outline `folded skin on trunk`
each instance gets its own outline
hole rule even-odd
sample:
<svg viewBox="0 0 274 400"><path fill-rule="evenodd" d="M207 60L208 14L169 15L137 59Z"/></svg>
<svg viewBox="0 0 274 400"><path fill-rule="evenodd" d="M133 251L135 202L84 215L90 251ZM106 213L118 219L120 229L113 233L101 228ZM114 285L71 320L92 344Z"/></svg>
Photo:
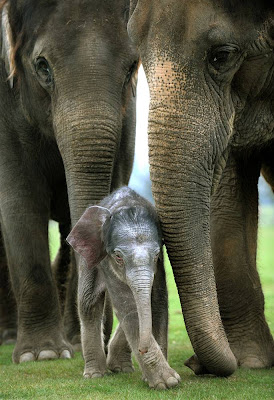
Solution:
<svg viewBox="0 0 274 400"><path fill-rule="evenodd" d="M131 289L136 303L138 316L139 320L139 352L144 355L148 350L151 344L152 328L151 300L151 294L154 276L151 270L144 268L138 268L136 271L135 269L127 274L127 280L129 285Z"/></svg>
<svg viewBox="0 0 274 400"><path fill-rule="evenodd" d="M111 100L111 95L107 93L96 96L96 103L90 99L90 92L93 90L89 88L85 94L80 92L76 100L75 95L66 95L67 102L61 99L56 108L56 113L55 128L58 146L62 156L65 168L72 223L74 225L88 206L97 203L103 198L110 193L113 170L118 148L121 132L121 120L119 106L117 99ZM108 99L109 103L104 100ZM100 97L103 98L100 102Z"/></svg>
<svg viewBox="0 0 274 400"><path fill-rule="evenodd" d="M166 246L173 269L188 333L195 352L200 362L200 367L195 370L196 374L205 371L222 376L227 376L234 372L237 366L235 358L230 349L222 324L219 311L210 242L209 220L210 216L210 197L213 186L218 180L225 161L225 150L232 131L229 123L233 118L233 111L228 110L228 125L223 124L220 104L218 104L218 96L214 97L214 88L211 88L211 95L206 95L208 102L204 101L207 85L204 78L195 74L195 67L181 69L164 58L153 67L144 65L147 74L151 98L149 120L149 155L153 194L162 225Z"/></svg>

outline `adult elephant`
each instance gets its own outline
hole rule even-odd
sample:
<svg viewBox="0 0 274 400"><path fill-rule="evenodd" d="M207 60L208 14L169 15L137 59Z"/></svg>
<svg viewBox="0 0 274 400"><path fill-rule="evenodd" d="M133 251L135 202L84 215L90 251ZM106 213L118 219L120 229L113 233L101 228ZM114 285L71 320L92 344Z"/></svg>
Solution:
<svg viewBox="0 0 274 400"><path fill-rule="evenodd" d="M273 6L270 1L196 0L190 2L186 0L132 0L128 27L129 35L139 49L150 91L149 134L149 155L153 194L162 223L165 241L175 276L187 329L196 355L186 362L197 374L207 372L219 375L231 375L238 365L249 367L267 367L273 365L274 355L273 339L264 317L264 299L256 267L257 211L257 183L260 170L265 165L269 182L273 181L274 120L273 116L274 94L274 41Z"/></svg>
<svg viewBox="0 0 274 400"><path fill-rule="evenodd" d="M2 33L0 95L0 207L1 225L11 280L16 299L18 312L18 325L17 340L13 355L13 362L70 357L73 350L64 335L56 286L53 281L50 265L48 243L48 219L53 218L67 231L79 218L88 205L97 203L113 189L127 182L130 175L134 151L135 117L135 90L138 56L128 37L126 28L129 6L127 0L85 1L6 0L2 9L1 28ZM70 289L71 298L75 301L74 294ZM74 274L72 283L78 282ZM73 312L74 304L70 303Z"/></svg>

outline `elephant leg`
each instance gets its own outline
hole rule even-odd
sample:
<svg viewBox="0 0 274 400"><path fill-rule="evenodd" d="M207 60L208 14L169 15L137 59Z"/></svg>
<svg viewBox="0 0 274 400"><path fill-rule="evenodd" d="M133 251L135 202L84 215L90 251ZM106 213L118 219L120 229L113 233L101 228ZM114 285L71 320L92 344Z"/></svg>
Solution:
<svg viewBox="0 0 274 400"><path fill-rule="evenodd" d="M16 342L17 326L17 319L16 304L14 296L11 287L9 279L9 274L2 235L0 229L0 344L13 344Z"/></svg>
<svg viewBox="0 0 274 400"><path fill-rule="evenodd" d="M13 187L6 182L1 181L8 195L0 197L1 224L13 290L16 298L18 317L17 341L13 354L13 361L17 363L27 361L61 358L70 358L72 353L70 345L65 341L56 285L53 278L50 262L48 239L49 200L47 184L40 175L38 189L31 183L36 182L37 176L30 177L29 169L23 176L28 176L27 180L22 179L21 174L13 176Z"/></svg>
<svg viewBox="0 0 274 400"><path fill-rule="evenodd" d="M65 328L66 336L75 351L82 351L80 332L79 319L77 308L77 294L78 278L77 267L74 253L72 250L71 255L70 270L67 282L65 303L64 314L64 324Z"/></svg>
<svg viewBox="0 0 274 400"><path fill-rule="evenodd" d="M120 325L113 339L115 345L117 338L125 343L120 348L123 352L126 347L126 339L138 362L142 371L144 379L148 382L149 386L158 389L164 389L178 385L180 378L178 374L170 367L159 345L152 334L151 335L149 341L149 346L146 353L141 354L139 350L140 346L139 320L136 303L131 289L126 285L119 282L117 287L113 281L108 281L107 285ZM113 354L112 341L110 343L109 355L108 359L110 359L111 354ZM119 287L119 296L116 295ZM112 360L115 360L115 355L113 355ZM121 335L123 331L125 338Z"/></svg>
<svg viewBox="0 0 274 400"><path fill-rule="evenodd" d="M142 355L139 351L139 324L137 311L135 312L132 311L127 313L122 320L120 319L122 328L141 368L144 380L146 380L151 388L160 389L166 389L175 386L177 386L180 381L180 376L169 365L159 345L153 336L151 336L150 345L147 352Z"/></svg>
<svg viewBox="0 0 274 400"><path fill-rule="evenodd" d="M97 268L88 268L80 262L80 269L78 287L78 310L80 319L81 333L81 340L83 355L85 361L84 378L98 378L103 376L106 372L106 356L104 348L103 337L102 332L103 328L105 293L105 286L100 273Z"/></svg>
<svg viewBox="0 0 274 400"><path fill-rule="evenodd" d="M70 225L59 223L60 235L60 247L52 267L58 291L61 310L63 317L66 336L75 351L81 351L80 327L77 306L77 288L78 280L76 263L74 253L66 241L66 237L68 236L70 229Z"/></svg>
<svg viewBox="0 0 274 400"><path fill-rule="evenodd" d="M105 299L103 317L103 332L104 340L105 352L107 355L108 351L108 346L110 339L112 331L113 323L113 310L111 300L109 295L107 291L106 291L105 295Z"/></svg>
<svg viewBox="0 0 274 400"><path fill-rule="evenodd" d="M62 315L64 310L66 294L66 290L69 277L70 267L70 255L71 249L68 245L66 241L66 237L68 236L70 229L69 225L59 223L60 239L60 247L52 265L52 268L56 283L59 295L59 299L61 310Z"/></svg>
<svg viewBox="0 0 274 400"><path fill-rule="evenodd" d="M157 272L155 276L152 291L152 314L153 334L163 353L167 360L168 336L168 295L166 283L166 279L164 267L163 262L163 256L162 254L158 261L158 265Z"/></svg>
<svg viewBox="0 0 274 400"><path fill-rule="evenodd" d="M109 347L107 361L107 368L113 372L122 372L129 373L135 371L132 363L131 353L131 349L129 345L125 335L122 329L120 324L119 324L109 344Z"/></svg>
<svg viewBox="0 0 274 400"><path fill-rule="evenodd" d="M225 169L218 189L212 200L211 215L211 237L217 289L221 316L227 337L232 350L240 366L252 368L270 367L274 360L274 346L272 337L264 315L264 298L258 273L256 267L257 235L258 207L258 192L257 185L260 169L260 163L255 159L236 159L231 156Z"/></svg>

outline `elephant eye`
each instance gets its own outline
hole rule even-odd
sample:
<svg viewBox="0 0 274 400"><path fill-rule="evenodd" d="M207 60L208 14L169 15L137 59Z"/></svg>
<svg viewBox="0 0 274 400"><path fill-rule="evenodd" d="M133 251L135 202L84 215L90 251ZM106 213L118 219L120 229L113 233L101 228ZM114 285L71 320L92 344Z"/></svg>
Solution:
<svg viewBox="0 0 274 400"><path fill-rule="evenodd" d="M114 258L117 264L122 265L124 264L124 261L121 253L117 251L115 251L114 254Z"/></svg>
<svg viewBox="0 0 274 400"><path fill-rule="evenodd" d="M239 54L239 49L237 46L231 45L226 45L228 46L224 46L217 48L213 49L209 55L209 61L211 65L215 68L215 70L219 71L223 69L228 69L230 65L238 54Z"/></svg>
<svg viewBox="0 0 274 400"><path fill-rule="evenodd" d="M36 59L35 63L35 67L36 73L38 77L39 81L43 87L47 88L51 86L53 82L53 78L52 71L46 59L42 57L40 57Z"/></svg>

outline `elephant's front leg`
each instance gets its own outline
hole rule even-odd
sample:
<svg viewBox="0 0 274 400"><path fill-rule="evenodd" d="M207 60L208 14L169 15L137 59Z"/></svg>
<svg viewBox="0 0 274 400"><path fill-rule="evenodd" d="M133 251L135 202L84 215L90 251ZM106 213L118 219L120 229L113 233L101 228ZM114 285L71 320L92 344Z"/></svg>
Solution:
<svg viewBox="0 0 274 400"><path fill-rule="evenodd" d="M106 372L106 357L102 332L103 332L104 309L105 297L105 287L100 272L95 268L87 268L80 259L80 267L78 287L78 307L80 320L82 349L85 362L84 377L87 378L98 378L103 377Z"/></svg>
<svg viewBox="0 0 274 400"><path fill-rule="evenodd" d="M49 255L48 240L48 201L46 195L42 196L42 179L39 187L40 191L35 198L35 188L30 192L24 181L19 182L14 179L13 184L17 188L16 193L9 191L9 201L5 201L4 195L1 199L1 220L5 245L13 289L15 294L17 304L18 320L17 342L13 354L13 361L17 363L28 361L63 358L71 358L72 350L69 344L65 342L56 286L52 274Z"/></svg>
<svg viewBox="0 0 274 400"><path fill-rule="evenodd" d="M61 358L71 358L72 350L69 344L65 342L56 286L52 274L49 257L47 235L47 220L38 213L14 213L9 211L3 212L3 230L13 289L16 297L18 316L17 342L13 354L13 362L19 362ZM13 208L20 210L20 204Z"/></svg>
<svg viewBox="0 0 274 400"><path fill-rule="evenodd" d="M240 159L235 160L231 157L225 169L217 192L212 200L211 215L211 235L216 281L221 315L225 330L232 350L237 359L240 366L252 368L270 367L274 361L274 346L272 337L264 315L264 298L258 273L256 267L257 235L258 205L258 196L257 185L260 168L259 162L255 159L244 160Z"/></svg>
<svg viewBox="0 0 274 400"><path fill-rule="evenodd" d="M142 370L144 379L148 382L149 387L156 389L167 389L178 385L180 381L180 377L175 370L170 367L159 345L153 336L151 336L150 345L146 354L141 354L139 351L139 325L137 312L131 312L122 319L122 328L125 333L129 343Z"/></svg>
<svg viewBox="0 0 274 400"><path fill-rule="evenodd" d="M113 304L122 329L131 348L142 370L144 379L148 382L149 386L156 389L164 389L178 385L180 377L169 365L159 345L152 334L149 341L150 344L147 353L143 354L139 352L140 345L139 320L135 300L131 291L128 286L120 282L117 287L112 276L112 282L108 282L108 287Z"/></svg>

